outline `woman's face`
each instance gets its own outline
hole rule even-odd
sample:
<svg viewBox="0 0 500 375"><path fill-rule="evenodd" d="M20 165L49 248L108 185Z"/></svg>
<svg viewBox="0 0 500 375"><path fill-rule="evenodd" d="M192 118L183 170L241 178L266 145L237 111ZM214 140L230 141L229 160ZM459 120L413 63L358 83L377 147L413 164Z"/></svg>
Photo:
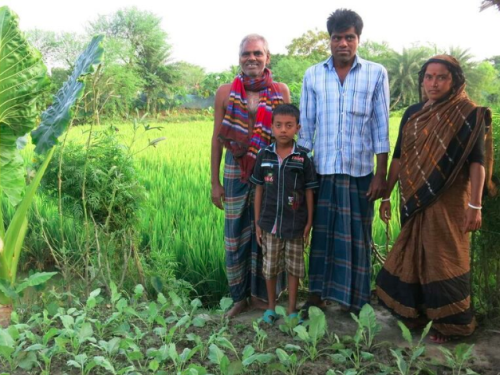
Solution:
<svg viewBox="0 0 500 375"><path fill-rule="evenodd" d="M440 63L430 63L427 67L425 74L424 73L423 85L425 92L429 100L436 101L444 97L450 93L453 85L453 82L451 73L446 66Z"/></svg>

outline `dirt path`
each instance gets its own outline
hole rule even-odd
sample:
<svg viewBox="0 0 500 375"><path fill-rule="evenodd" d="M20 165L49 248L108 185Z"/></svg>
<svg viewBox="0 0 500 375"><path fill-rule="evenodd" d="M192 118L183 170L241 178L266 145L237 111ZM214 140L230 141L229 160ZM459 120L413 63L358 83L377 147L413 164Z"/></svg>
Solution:
<svg viewBox="0 0 500 375"><path fill-rule="evenodd" d="M500 375L500 330L491 330L480 327L472 336L462 341L468 344L474 344L474 357L473 368L481 374L490 375ZM396 346L405 347L405 342L402 337L400 329L397 324L397 320L388 312L384 309L376 304L373 305L379 322L382 326L382 331L377 337L377 342L383 342L390 343L392 347ZM329 331L335 333L340 337L344 335L353 335L356 330L356 324L348 313L342 312L337 304L333 303L327 306L326 314ZM251 327L254 320L262 317L262 311L254 310L242 314L232 320L232 325L242 325ZM426 338L426 357L443 360L443 356L438 345L432 343ZM268 334L275 337L275 341L286 339L284 334L275 326L267 329ZM451 342L442 345L451 350L460 342ZM311 373L321 374L324 368L316 370L312 369ZM415 342L419 339L414 337ZM250 327L251 334L254 334Z"/></svg>

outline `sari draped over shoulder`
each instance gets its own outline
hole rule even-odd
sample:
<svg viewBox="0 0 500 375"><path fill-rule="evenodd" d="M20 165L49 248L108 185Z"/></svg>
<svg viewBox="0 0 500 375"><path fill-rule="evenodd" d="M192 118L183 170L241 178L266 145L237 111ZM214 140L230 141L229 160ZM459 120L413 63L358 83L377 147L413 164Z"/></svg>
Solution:
<svg viewBox="0 0 500 375"><path fill-rule="evenodd" d="M409 320L423 318L433 321L433 328L444 335L467 336L473 332L476 325L470 302L470 282L469 233L463 233L463 222L470 196L469 166L468 158L479 136L487 134L491 123L491 114L489 109L476 106L467 96L463 86L445 100L425 107L411 116L402 129L399 183L400 187L402 229L377 279L377 292L380 302L396 315Z"/></svg>

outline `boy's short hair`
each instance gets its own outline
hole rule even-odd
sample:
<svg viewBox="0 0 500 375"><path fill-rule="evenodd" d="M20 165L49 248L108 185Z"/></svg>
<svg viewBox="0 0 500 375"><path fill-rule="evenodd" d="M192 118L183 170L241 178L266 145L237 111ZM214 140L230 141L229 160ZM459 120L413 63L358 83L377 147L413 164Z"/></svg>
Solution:
<svg viewBox="0 0 500 375"><path fill-rule="evenodd" d="M300 112L298 108L295 105L291 104L279 104L274 108L272 116L272 120L274 123L275 116L278 115L290 115L296 118L297 124L301 123L300 122Z"/></svg>

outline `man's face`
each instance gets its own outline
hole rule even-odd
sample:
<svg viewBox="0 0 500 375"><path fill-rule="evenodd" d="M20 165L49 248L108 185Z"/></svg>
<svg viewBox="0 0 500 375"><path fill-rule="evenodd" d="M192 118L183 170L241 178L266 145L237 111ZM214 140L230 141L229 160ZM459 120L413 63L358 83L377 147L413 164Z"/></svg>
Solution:
<svg viewBox="0 0 500 375"><path fill-rule="evenodd" d="M331 52L335 62L346 63L350 62L354 59L359 43L359 39L355 31L354 26L342 32L333 32L330 39Z"/></svg>
<svg viewBox="0 0 500 375"><path fill-rule="evenodd" d="M245 43L241 52L240 53L239 63L244 74L250 77L255 78L262 76L263 73L266 66L270 61L270 57L266 52L264 48L264 43L260 40L250 40Z"/></svg>

